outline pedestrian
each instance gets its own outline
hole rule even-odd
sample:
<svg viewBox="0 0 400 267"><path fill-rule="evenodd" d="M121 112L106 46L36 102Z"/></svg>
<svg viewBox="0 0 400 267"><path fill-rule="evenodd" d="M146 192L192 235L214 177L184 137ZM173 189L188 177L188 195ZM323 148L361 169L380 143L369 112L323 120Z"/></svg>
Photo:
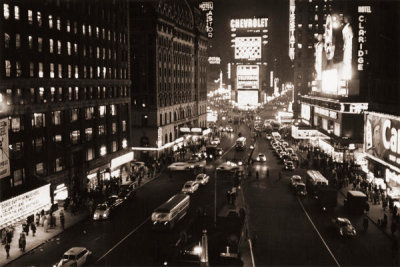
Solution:
<svg viewBox="0 0 400 267"><path fill-rule="evenodd" d="M26 242L26 238L24 232L21 232L19 240L19 247L22 252L25 252Z"/></svg>
<svg viewBox="0 0 400 267"><path fill-rule="evenodd" d="M45 220L44 214L43 216L41 213L40 218L39 224L43 227L44 225L44 218Z"/></svg>
<svg viewBox="0 0 400 267"><path fill-rule="evenodd" d="M60 221L63 231L65 228L64 229L65 226L65 218L64 213L62 210L60 213Z"/></svg>
<svg viewBox="0 0 400 267"><path fill-rule="evenodd" d="M10 253L9 255L10 249L10 244L7 242L6 241L5 248L7 256L7 260L10 256Z"/></svg>
<svg viewBox="0 0 400 267"><path fill-rule="evenodd" d="M47 218L45 218L43 223L44 231L47 232L48 232L48 223L49 223Z"/></svg>
<svg viewBox="0 0 400 267"><path fill-rule="evenodd" d="M32 222L31 224L31 228L33 235L34 237L36 232L36 227L35 223Z"/></svg>
<svg viewBox="0 0 400 267"><path fill-rule="evenodd" d="M41 213L37 212L35 217L36 225L37 226L39 226L40 220L40 214Z"/></svg>
<svg viewBox="0 0 400 267"><path fill-rule="evenodd" d="M268 168L266 174L267 178L269 178L269 170Z"/></svg>
<svg viewBox="0 0 400 267"><path fill-rule="evenodd" d="M256 179L258 183L259 180L259 174L257 170L256 175Z"/></svg>

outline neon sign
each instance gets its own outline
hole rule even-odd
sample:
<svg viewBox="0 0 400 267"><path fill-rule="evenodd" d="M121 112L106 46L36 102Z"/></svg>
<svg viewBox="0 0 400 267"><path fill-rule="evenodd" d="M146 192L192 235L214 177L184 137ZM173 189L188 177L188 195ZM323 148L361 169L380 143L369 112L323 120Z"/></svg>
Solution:
<svg viewBox="0 0 400 267"><path fill-rule="evenodd" d="M199 8L203 11L206 12L206 28L207 36L210 38L214 37L213 36L213 2L209 1L211 2L203 2L199 4Z"/></svg>
<svg viewBox="0 0 400 267"><path fill-rule="evenodd" d="M230 24L231 28L234 29L240 28L244 29L249 28L266 28L268 23L268 18L254 18L252 19L231 19Z"/></svg>
<svg viewBox="0 0 400 267"><path fill-rule="evenodd" d="M357 70L360 71L364 71L365 68L366 58L365 58L368 53L367 40L367 32L366 28L367 22L367 15L364 14L372 13L371 6L358 6L358 36L357 40L358 40L357 62Z"/></svg>
<svg viewBox="0 0 400 267"><path fill-rule="evenodd" d="M290 0L289 15L289 57L293 62L295 55L295 5L294 0Z"/></svg>

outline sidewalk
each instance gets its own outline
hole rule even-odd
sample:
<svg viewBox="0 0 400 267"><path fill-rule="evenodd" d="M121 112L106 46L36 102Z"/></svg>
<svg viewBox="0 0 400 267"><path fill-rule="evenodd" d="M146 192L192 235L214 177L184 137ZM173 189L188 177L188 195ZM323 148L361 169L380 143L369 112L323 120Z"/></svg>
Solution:
<svg viewBox="0 0 400 267"><path fill-rule="evenodd" d="M25 252L22 252L19 248L19 237L22 230L22 225L16 227L10 246L10 257L11 258L7 259L5 250L4 245L1 245L0 254L0 266L4 266L17 259L32 250L63 232L60 222L60 217L59 215L62 208L53 213L56 218L56 225L53 229L49 227L48 232L44 232L44 227L38 226L36 231L36 235L32 237L32 232L30 229L29 235L26 236L26 245ZM85 219L89 214L85 211L80 211L73 215L72 216L71 212L64 211L65 221L65 229L69 228L81 221Z"/></svg>

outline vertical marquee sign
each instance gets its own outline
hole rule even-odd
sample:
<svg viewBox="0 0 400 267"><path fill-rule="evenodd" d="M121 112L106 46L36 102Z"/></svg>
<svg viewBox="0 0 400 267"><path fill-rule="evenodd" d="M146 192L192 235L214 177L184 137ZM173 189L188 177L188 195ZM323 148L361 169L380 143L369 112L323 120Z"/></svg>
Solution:
<svg viewBox="0 0 400 267"><path fill-rule="evenodd" d="M9 138L8 134L9 128L9 122L8 118L5 118L0 120L0 150L1 148L0 155L0 179L6 177L10 175L10 171L9 152Z"/></svg>
<svg viewBox="0 0 400 267"><path fill-rule="evenodd" d="M289 13L289 57L291 61L293 61L295 56L295 0L290 0Z"/></svg>
<svg viewBox="0 0 400 267"><path fill-rule="evenodd" d="M199 8L204 12L206 12L206 30L208 38L212 38L213 36L213 2L211 1L209 2L203 2L199 4Z"/></svg>
<svg viewBox="0 0 400 267"><path fill-rule="evenodd" d="M372 10L371 6L358 6L357 21L358 25L357 52L357 69L359 72L363 72L367 63L368 49L367 41L368 29L367 25L369 16L372 12Z"/></svg>

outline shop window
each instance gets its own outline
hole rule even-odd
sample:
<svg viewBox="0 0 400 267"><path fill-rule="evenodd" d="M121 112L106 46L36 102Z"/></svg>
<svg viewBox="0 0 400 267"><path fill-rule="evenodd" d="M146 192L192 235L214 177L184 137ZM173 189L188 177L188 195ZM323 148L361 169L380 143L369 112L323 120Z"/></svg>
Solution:
<svg viewBox="0 0 400 267"><path fill-rule="evenodd" d="M23 124L21 124L21 120L20 117L14 117L12 118L11 119L11 128L12 132L21 132L19 131L23 130Z"/></svg>
<svg viewBox="0 0 400 267"><path fill-rule="evenodd" d="M24 169L18 169L13 172L13 186L17 186L22 184L25 177L25 173Z"/></svg>
<svg viewBox="0 0 400 267"><path fill-rule="evenodd" d="M43 113L35 113L33 114L32 123L32 127L37 128L44 127L46 126L45 121L45 114Z"/></svg>

